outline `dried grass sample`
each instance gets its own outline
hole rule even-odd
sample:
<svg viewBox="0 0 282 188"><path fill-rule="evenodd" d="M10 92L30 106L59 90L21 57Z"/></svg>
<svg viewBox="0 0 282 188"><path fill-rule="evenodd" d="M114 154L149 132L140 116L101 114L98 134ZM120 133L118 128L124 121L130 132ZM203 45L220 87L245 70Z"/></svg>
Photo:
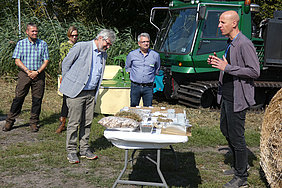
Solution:
<svg viewBox="0 0 282 188"><path fill-rule="evenodd" d="M129 118L134 120L138 122L141 122L142 120L142 118L137 114L133 112L127 111L121 111L123 112L119 112L115 114L115 116L120 117Z"/></svg>

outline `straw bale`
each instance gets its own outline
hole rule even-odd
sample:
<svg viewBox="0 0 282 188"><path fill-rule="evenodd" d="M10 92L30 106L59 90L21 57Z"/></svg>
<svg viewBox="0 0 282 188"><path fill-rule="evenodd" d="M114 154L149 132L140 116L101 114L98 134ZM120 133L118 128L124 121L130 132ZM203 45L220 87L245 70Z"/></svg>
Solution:
<svg viewBox="0 0 282 188"><path fill-rule="evenodd" d="M265 112L262 126L260 144L261 159L260 163L263 170L265 174L267 180L271 188L282 188L282 146L281 148L282 140L282 89L280 89L272 99L270 103Z"/></svg>

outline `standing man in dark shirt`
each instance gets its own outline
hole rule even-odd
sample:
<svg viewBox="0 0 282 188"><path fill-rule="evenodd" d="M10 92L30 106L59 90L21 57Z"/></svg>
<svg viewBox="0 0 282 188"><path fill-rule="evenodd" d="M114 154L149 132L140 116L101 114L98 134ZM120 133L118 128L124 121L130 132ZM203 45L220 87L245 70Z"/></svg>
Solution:
<svg viewBox="0 0 282 188"><path fill-rule="evenodd" d="M25 98L31 88L32 99L32 103L30 121L31 132L37 132L38 130L39 117L41 110L41 106L44 93L45 83L45 73L44 71L48 64L49 60L48 47L46 42L37 38L38 30L36 24L32 23L27 24L26 33L28 37L18 42L12 57L15 59L15 63L20 69L18 76L18 82L16 88L15 97L13 100L10 111L6 119L6 123L4 127L3 126L3 131L9 131L11 130L17 116L21 111Z"/></svg>
<svg viewBox="0 0 282 188"><path fill-rule="evenodd" d="M153 84L155 77L158 73L160 68L160 55L156 52L150 49L149 50L150 44L150 37L148 33L141 33L138 37L138 44L140 48L130 52L127 57L125 69L130 73L131 87L131 91L130 95L131 101L131 107L135 107L139 105L141 97L143 101L143 106L152 106L153 94Z"/></svg>
<svg viewBox="0 0 282 188"><path fill-rule="evenodd" d="M223 134L228 142L230 149L232 150L234 163L234 176L232 180L224 185L223 187L231 187L233 188L247 185L247 160L248 162L247 150L244 133L245 129L244 127L247 108L255 104L254 95L254 79L259 78L260 72L259 63L255 48L250 40L240 32L238 27L239 21L239 16L236 11L227 11L222 13L219 19L219 27L223 35L228 36L228 46L222 60L215 55L209 57L207 61L215 68L220 69L218 98L218 102L221 102L221 110L220 127Z"/></svg>

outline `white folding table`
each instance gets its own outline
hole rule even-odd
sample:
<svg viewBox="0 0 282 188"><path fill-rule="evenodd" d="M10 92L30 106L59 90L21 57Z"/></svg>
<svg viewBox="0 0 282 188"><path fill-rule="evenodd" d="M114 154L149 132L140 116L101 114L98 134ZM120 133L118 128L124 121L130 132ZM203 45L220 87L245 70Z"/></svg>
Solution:
<svg viewBox="0 0 282 188"><path fill-rule="evenodd" d="M115 182L113 188L117 186L117 184L127 184L146 185L155 186L168 187L166 182L160 169L160 150L166 146L178 143L184 143L188 141L188 137L186 136L173 135L163 134L152 133L132 132L121 131L112 129L108 129L104 131L104 135L108 140L112 142L113 145L117 147L125 150L125 154L124 167L122 171ZM148 182L140 181L122 180L121 178L126 170L128 162L129 162L128 157L128 149L134 149L134 150L138 149L142 150L143 149L157 149L157 161L154 160L147 156L146 158L156 165L158 173L162 182L163 183Z"/></svg>

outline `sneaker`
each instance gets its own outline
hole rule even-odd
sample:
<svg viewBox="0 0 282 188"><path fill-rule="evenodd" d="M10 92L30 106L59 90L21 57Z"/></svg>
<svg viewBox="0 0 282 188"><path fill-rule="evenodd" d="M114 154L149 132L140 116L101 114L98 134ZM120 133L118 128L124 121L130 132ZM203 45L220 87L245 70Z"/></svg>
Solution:
<svg viewBox="0 0 282 188"><path fill-rule="evenodd" d="M69 153L67 156L67 158L69 162L69 163L74 164L79 163L79 159L76 153Z"/></svg>
<svg viewBox="0 0 282 188"><path fill-rule="evenodd" d="M93 153L89 150L85 151L87 152L80 153L81 158L85 158L91 160L96 159L99 157Z"/></svg>
<svg viewBox="0 0 282 188"><path fill-rule="evenodd" d="M2 129L4 132L10 131L12 128L13 124L6 122Z"/></svg>
<svg viewBox="0 0 282 188"><path fill-rule="evenodd" d="M234 176L232 180L227 183L223 185L223 188L237 188L247 186L247 178L241 178L237 176Z"/></svg>
<svg viewBox="0 0 282 188"><path fill-rule="evenodd" d="M231 169L223 171L223 174L226 175L234 175L235 173L235 169L233 166ZM247 171L251 170L250 169L250 165L248 163L247 165Z"/></svg>

